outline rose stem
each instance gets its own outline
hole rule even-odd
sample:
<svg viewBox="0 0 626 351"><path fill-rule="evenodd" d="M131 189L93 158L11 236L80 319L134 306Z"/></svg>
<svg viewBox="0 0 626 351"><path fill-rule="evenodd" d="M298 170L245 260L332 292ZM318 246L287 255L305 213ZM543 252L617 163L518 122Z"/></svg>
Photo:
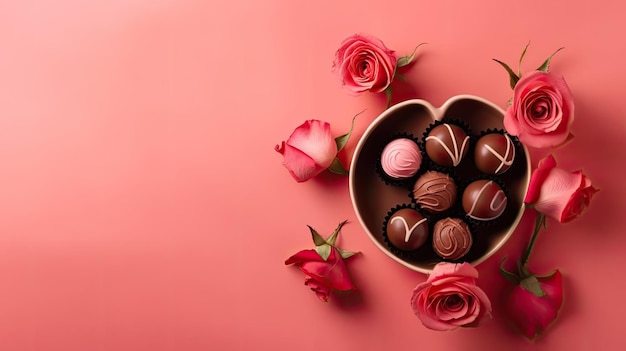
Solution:
<svg viewBox="0 0 626 351"><path fill-rule="evenodd" d="M545 215L541 213L537 212L537 216L535 220L534 232L533 233L529 243L522 258L522 267L526 267L528 263L530 255L534 246L537 237L539 233L541 228L545 223Z"/></svg>

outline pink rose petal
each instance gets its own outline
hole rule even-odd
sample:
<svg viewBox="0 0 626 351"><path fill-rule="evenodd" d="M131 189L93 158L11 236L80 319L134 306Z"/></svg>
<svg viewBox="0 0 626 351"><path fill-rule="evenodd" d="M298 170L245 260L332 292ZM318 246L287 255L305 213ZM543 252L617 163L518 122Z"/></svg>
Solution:
<svg viewBox="0 0 626 351"><path fill-rule="evenodd" d="M309 120L294 130L287 142L287 144L301 151L314 160L317 165L323 168L328 168L337 154L337 149L335 141L331 134L329 123L317 120Z"/></svg>

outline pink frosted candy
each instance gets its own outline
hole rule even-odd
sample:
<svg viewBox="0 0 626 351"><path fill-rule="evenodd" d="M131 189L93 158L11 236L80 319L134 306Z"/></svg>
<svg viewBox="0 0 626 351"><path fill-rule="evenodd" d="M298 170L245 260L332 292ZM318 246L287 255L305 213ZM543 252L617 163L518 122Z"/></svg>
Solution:
<svg viewBox="0 0 626 351"><path fill-rule="evenodd" d="M422 160L422 155L417 145L413 140L405 138L400 138L394 140L384 147L381 157L381 165L384 172L389 176L396 179L404 179L409 178L415 175L420 167Z"/></svg>

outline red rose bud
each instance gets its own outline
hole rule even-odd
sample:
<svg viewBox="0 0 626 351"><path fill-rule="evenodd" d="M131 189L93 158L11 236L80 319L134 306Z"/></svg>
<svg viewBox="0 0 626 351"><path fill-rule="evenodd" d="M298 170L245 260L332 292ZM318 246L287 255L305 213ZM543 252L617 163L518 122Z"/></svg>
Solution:
<svg viewBox="0 0 626 351"><path fill-rule="evenodd" d="M306 250L302 250L288 258L285 262L286 265L295 264L305 275L305 285L315 292L320 300L327 302L332 291L347 291L356 290L356 288L350 279L344 259L351 257L357 253L341 249L336 246L336 240L341 229L348 221L342 221L337 227L327 238L323 238L316 230L309 226L314 244L316 249Z"/></svg>
<svg viewBox="0 0 626 351"><path fill-rule="evenodd" d="M344 261L336 248L332 247L331 252L326 261L314 250L302 250L289 258L285 261L285 265L294 264L299 267L305 275L305 285L315 292L320 300L327 302L331 291L345 291L356 290L348 274L347 268Z"/></svg>
<svg viewBox="0 0 626 351"><path fill-rule="evenodd" d="M533 205L537 211L562 223L572 221L582 214L590 204L592 197L598 190L591 185L591 180L580 171L570 172L557 167L556 161L552 155L550 155L540 161L537 168L533 171L527 193L524 202Z"/></svg>
<svg viewBox="0 0 626 351"><path fill-rule="evenodd" d="M536 277L539 286L543 293L541 297L523 287L523 283L515 286L508 298L506 306L506 312L507 316L514 326L529 339L533 339L547 329L550 324L555 320L562 303L562 277L558 269L551 276L545 277ZM531 277L525 279L533 279L532 275Z"/></svg>

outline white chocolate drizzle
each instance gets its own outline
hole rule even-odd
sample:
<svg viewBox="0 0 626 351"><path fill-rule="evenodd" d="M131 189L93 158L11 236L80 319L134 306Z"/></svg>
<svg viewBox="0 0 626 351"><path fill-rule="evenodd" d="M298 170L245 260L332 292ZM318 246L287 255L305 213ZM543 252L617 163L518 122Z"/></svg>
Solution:
<svg viewBox="0 0 626 351"><path fill-rule="evenodd" d="M485 183L479 191L477 196L475 198L471 208L467 213L468 217L478 220L484 220L482 221L492 220L498 218L504 211L506 207L507 201L506 196L503 190L498 190L491 200L489 204L489 208L495 215L491 217L479 217L473 214L474 211L485 190L493 183L493 181L489 181Z"/></svg>
<svg viewBox="0 0 626 351"><path fill-rule="evenodd" d="M454 152L439 138L435 136L430 136L426 137L426 141L431 140L431 139L437 141L442 147L447 152L453 163L453 166L457 166L460 162L463 155L466 147L469 141L469 136L466 136L464 139L460 149L455 136L454 132L449 124L442 124L447 128L453 143Z"/></svg>
<svg viewBox="0 0 626 351"><path fill-rule="evenodd" d="M400 216L398 216L393 218L390 222L391 223L392 223L397 220L401 220L404 226L405 230L405 242L408 242L414 229L427 220L426 218L421 219L421 220L416 223L410 228L409 229L408 224L404 218Z"/></svg>
<svg viewBox="0 0 626 351"><path fill-rule="evenodd" d="M515 157L515 149L512 142L509 137L505 134L503 134L507 142L505 153L504 155L501 155L489 145L485 145L485 148L492 154L500 161L500 165L496 169L494 173L497 175L504 166L510 167L512 164ZM511 155L509 160L509 154Z"/></svg>

